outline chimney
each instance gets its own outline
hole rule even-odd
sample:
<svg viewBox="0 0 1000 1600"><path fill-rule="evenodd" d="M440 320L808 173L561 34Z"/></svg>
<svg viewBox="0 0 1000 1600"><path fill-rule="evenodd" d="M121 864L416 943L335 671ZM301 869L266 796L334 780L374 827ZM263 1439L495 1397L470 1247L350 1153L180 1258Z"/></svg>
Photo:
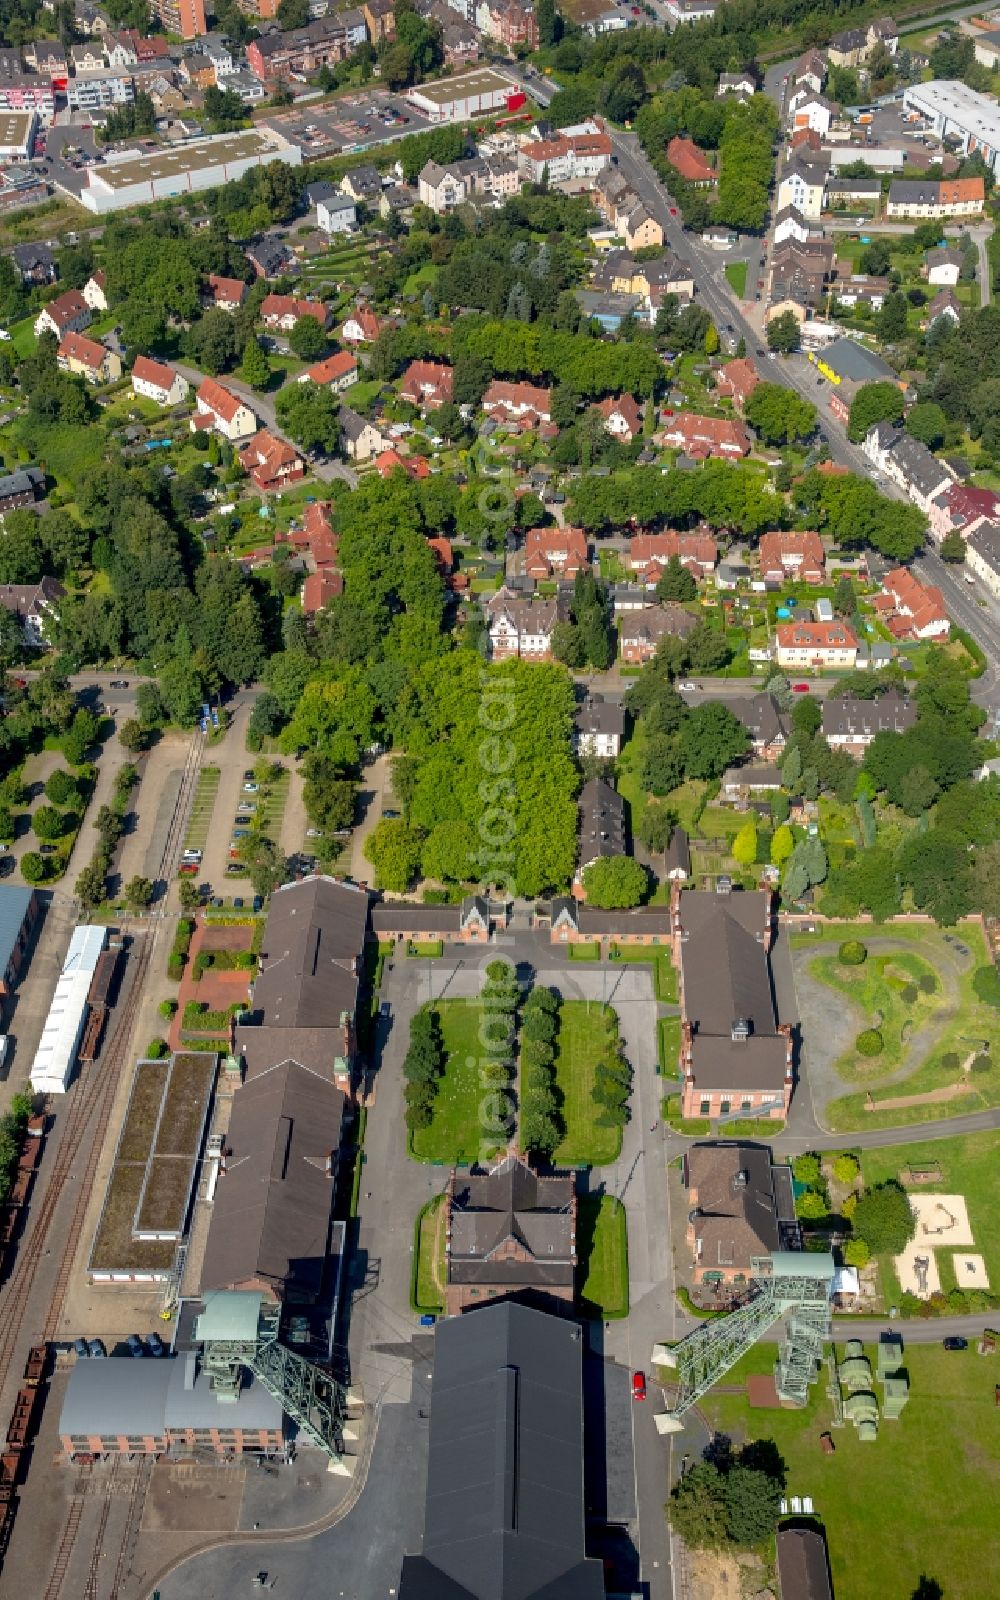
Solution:
<svg viewBox="0 0 1000 1600"><path fill-rule="evenodd" d="M748 1041L751 1030L751 1024L748 1019L741 1017L736 1017L731 1024L731 1040L734 1042L744 1042Z"/></svg>

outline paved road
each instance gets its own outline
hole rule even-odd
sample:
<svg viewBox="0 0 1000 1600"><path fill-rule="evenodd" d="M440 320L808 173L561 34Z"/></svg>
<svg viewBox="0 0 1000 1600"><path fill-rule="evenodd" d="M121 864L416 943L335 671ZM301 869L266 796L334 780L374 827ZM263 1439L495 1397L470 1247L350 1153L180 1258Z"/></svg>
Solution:
<svg viewBox="0 0 1000 1600"><path fill-rule="evenodd" d="M219 380L224 386L240 396L274 435L294 445L293 441L276 421L275 394L263 394L254 390L240 379L228 373ZM344 463L336 460L310 462L309 471L324 482L339 479L347 483L350 488L357 488L358 475ZM199 387L207 375L189 364L178 362L175 367L194 385Z"/></svg>

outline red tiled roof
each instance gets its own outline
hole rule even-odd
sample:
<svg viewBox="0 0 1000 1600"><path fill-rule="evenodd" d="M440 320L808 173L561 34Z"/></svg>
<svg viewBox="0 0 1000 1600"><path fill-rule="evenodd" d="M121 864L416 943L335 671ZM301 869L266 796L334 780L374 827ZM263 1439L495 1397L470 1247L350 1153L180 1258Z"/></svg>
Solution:
<svg viewBox="0 0 1000 1600"><path fill-rule="evenodd" d="M306 614L311 615L322 609L330 600L343 592L343 579L340 573L325 568L306 577L302 592L302 609Z"/></svg>
<svg viewBox="0 0 1000 1600"><path fill-rule="evenodd" d="M339 351L308 369L306 376L313 382L321 385L330 383L346 376L349 372L357 370L357 360L349 351Z"/></svg>
<svg viewBox="0 0 1000 1600"><path fill-rule="evenodd" d="M133 377L158 387L168 392L176 375L173 368L143 355L138 355L135 360L132 371Z"/></svg>
<svg viewBox="0 0 1000 1600"><path fill-rule="evenodd" d="M79 361L93 371L99 371L108 353L104 346L80 333L71 331L64 334L59 346L58 353L62 357Z"/></svg>
<svg viewBox="0 0 1000 1600"><path fill-rule="evenodd" d="M265 321L271 320L280 321L290 316L297 320L302 317L313 317L322 327L326 326L328 313L326 307L318 302L292 296L269 294L263 300L260 307L260 318Z"/></svg>
<svg viewBox="0 0 1000 1600"><path fill-rule="evenodd" d="M664 439L671 442L675 440L691 454L710 453L713 449L720 450L727 446L744 454L749 452L750 440L742 425L729 419L705 417L694 413L681 412L666 420Z"/></svg>
<svg viewBox="0 0 1000 1600"><path fill-rule="evenodd" d="M208 278L208 285L216 304L220 301L242 303L247 291L247 285L241 280L211 274Z"/></svg>
<svg viewBox="0 0 1000 1600"><path fill-rule="evenodd" d="M727 363L716 375L716 388L719 393L730 396L743 404L762 380L754 365L753 361L747 358L739 358Z"/></svg>
<svg viewBox="0 0 1000 1600"><path fill-rule="evenodd" d="M666 150L667 159L684 180L691 182L715 182L717 175L706 160L703 153L693 141L683 136L676 136L670 140Z"/></svg>
<svg viewBox="0 0 1000 1600"><path fill-rule="evenodd" d="M282 469L301 462L301 458L295 448L286 441L278 438L265 428L259 431L240 452L240 462L245 471L255 471L259 479L272 480L279 476Z"/></svg>
<svg viewBox="0 0 1000 1600"><path fill-rule="evenodd" d="M494 380L488 387L483 397L482 403L483 409L488 410L496 408L506 409L527 408L542 416L547 416L551 408L552 390L525 383L516 383Z"/></svg>
<svg viewBox="0 0 1000 1600"><path fill-rule="evenodd" d="M526 571L532 573L535 569L547 576L552 570L579 571L588 565L588 549L586 537L581 528L555 526L550 528L535 527L527 531L525 538L524 562Z"/></svg>
<svg viewBox="0 0 1000 1600"><path fill-rule="evenodd" d="M894 600L897 611L908 619L913 632L920 633L936 624L949 623L941 590L935 586L922 584L911 572L902 567L889 572L884 579L884 592Z"/></svg>
<svg viewBox="0 0 1000 1600"><path fill-rule="evenodd" d="M401 469L414 479L422 479L428 477L430 469L426 460L419 456L404 457L392 447L375 456L374 465L382 478L388 478L394 470Z"/></svg>
<svg viewBox="0 0 1000 1600"><path fill-rule="evenodd" d="M453 369L447 364L424 360L414 360L409 364L404 375L400 393L403 397L418 405L428 400L435 400L439 403L452 400L453 390Z"/></svg>
<svg viewBox="0 0 1000 1600"><path fill-rule="evenodd" d="M632 536L629 546L629 559L634 569L643 570L653 563L664 565L675 555L683 562L689 562L711 569L717 561L718 549L716 542L710 535L702 533L680 534L672 529L658 534Z"/></svg>
<svg viewBox="0 0 1000 1600"><path fill-rule="evenodd" d="M841 622L804 621L779 625L776 629L777 646L784 649L809 648L817 650L840 649L856 647L857 641L851 629Z"/></svg>
<svg viewBox="0 0 1000 1600"><path fill-rule="evenodd" d="M197 398L200 408L205 411L210 411L229 423L233 420L239 408L248 404L244 400L227 389L213 378L206 377L197 391Z"/></svg>
<svg viewBox="0 0 1000 1600"><path fill-rule="evenodd" d="M81 315L89 315L89 308L81 293L77 290L71 289L56 297L43 308L60 329Z"/></svg>
<svg viewBox="0 0 1000 1600"><path fill-rule="evenodd" d="M344 328L350 322L356 322L361 329L363 337L366 341L375 341L382 328L382 321L370 307L362 306L351 311L345 319ZM347 337L341 329L341 337Z"/></svg>
<svg viewBox="0 0 1000 1600"><path fill-rule="evenodd" d="M616 414L622 416L628 425L630 433L634 436L641 431L643 422L641 409L632 395L627 394L616 397L609 397L598 403L595 407L608 422Z"/></svg>
<svg viewBox="0 0 1000 1600"><path fill-rule="evenodd" d="M790 531L770 531L762 535L759 544L759 559L762 573L784 570L786 558L798 557L799 570L822 571L825 565L825 551L819 534L814 531Z"/></svg>
<svg viewBox="0 0 1000 1600"><path fill-rule="evenodd" d="M454 564L453 551L451 543L447 538L442 536L427 539L428 546L434 551L440 567L446 572L450 572Z"/></svg>

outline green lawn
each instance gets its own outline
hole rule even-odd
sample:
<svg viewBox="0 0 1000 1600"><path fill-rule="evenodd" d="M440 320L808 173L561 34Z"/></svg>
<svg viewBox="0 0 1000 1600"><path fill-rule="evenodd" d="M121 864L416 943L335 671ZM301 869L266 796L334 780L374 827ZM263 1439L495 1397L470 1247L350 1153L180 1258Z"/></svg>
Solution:
<svg viewBox="0 0 1000 1600"><path fill-rule="evenodd" d="M580 1199L577 1224L578 1265L577 1270L577 1303L581 1316L606 1319L626 1317L629 1310L627 1223L625 1208L615 1197L591 1195Z"/></svg>
<svg viewBox="0 0 1000 1600"><path fill-rule="evenodd" d="M600 943L574 943L569 946L570 959L578 961L591 962L600 960L601 950Z"/></svg>
<svg viewBox="0 0 1000 1600"><path fill-rule="evenodd" d="M634 963L653 963L656 998L662 1001L676 1003L678 995L677 974L668 952L661 947L612 944L610 948L611 959Z"/></svg>
<svg viewBox="0 0 1000 1600"><path fill-rule="evenodd" d="M204 849L207 844L214 806L221 775L219 767L208 766L201 769L198 775L195 794L184 842L185 848Z"/></svg>
<svg viewBox="0 0 1000 1600"><path fill-rule="evenodd" d="M941 1006L941 989L929 965L914 952L902 951L892 954L871 954L861 967L844 967L836 956L819 956L810 963L810 975L841 993L865 1014L863 1026L878 1029L884 1040L883 1052L875 1058L865 1058L852 1048L836 1063L836 1071L847 1082L871 1082L892 1072L905 1061L909 1034ZM917 987L920 978L935 978L936 988L927 996Z"/></svg>
<svg viewBox="0 0 1000 1600"><path fill-rule="evenodd" d="M26 449L34 461L62 483L75 484L96 470L107 457L107 441L102 429L93 425L77 425L61 422L47 423L25 416L12 423L9 430L15 441Z"/></svg>
<svg viewBox="0 0 1000 1600"><path fill-rule="evenodd" d="M415 1229L414 1264L411 1285L411 1305L418 1314L444 1314L444 1300L439 1284L445 1282L445 1259L443 1230L438 1230L439 1216L443 1198L440 1194L427 1203L420 1212Z"/></svg>
<svg viewBox="0 0 1000 1600"><path fill-rule="evenodd" d="M438 1087L432 1122L428 1128L415 1131L410 1140L411 1154L420 1161L452 1164L474 1162L483 1154L484 1133L481 1127L481 1109L489 1091L483 1081L484 1049L479 1036L481 1008L477 1002L456 999L438 1002L436 1006L443 1037L446 1065Z"/></svg>
<svg viewBox="0 0 1000 1600"><path fill-rule="evenodd" d="M436 284L440 271L439 266L426 261L420 268L410 273L405 282L403 288L403 294L418 294L428 287L432 287Z"/></svg>
<svg viewBox="0 0 1000 1600"><path fill-rule="evenodd" d="M658 1031L658 1059L660 1073L667 1077L675 1078L677 1074L681 1039L681 1018L677 1016L660 1018L657 1025Z"/></svg>
<svg viewBox="0 0 1000 1600"><path fill-rule="evenodd" d="M1000 1591L1000 1541L996 1536L996 1486L1000 1472L1000 1436L993 1394L997 1365L970 1352L946 1353L940 1345L904 1347L904 1358L910 1381L910 1401L899 1420L880 1423L876 1442L861 1443L851 1425L833 1431L835 1454L823 1455L818 1437L831 1426L831 1410L821 1375L804 1410L750 1410L744 1396L711 1392L699 1404L709 1423L739 1444L749 1438L774 1440L786 1464L788 1493L811 1498L826 1527L834 1592L851 1600L903 1600L914 1593L922 1576L939 1582L946 1600L981 1600ZM771 1372L775 1345L762 1342L725 1377L726 1386L744 1381L748 1374ZM866 1351L875 1367L876 1353L871 1346Z"/></svg>
<svg viewBox="0 0 1000 1600"><path fill-rule="evenodd" d="M982 1254L992 1290L1000 1290L1000 1237L995 1226L998 1170L1000 1163L1000 1134L993 1130L985 1130L971 1135L862 1151L862 1174L867 1185L893 1178L903 1182L906 1168L938 1164L941 1174L930 1183L904 1183L917 1194L964 1194L977 1253ZM951 1250L945 1249L935 1252L943 1291L956 1287L970 1288L970 1283L956 1284ZM890 1259L880 1260L887 1302L898 1297L899 1287Z"/></svg>
<svg viewBox="0 0 1000 1600"><path fill-rule="evenodd" d="M406 955L410 957L437 958L443 954L443 940L434 940L421 943L408 943L406 947Z"/></svg>
<svg viewBox="0 0 1000 1600"><path fill-rule="evenodd" d="M553 1157L554 1166L601 1166L613 1162L620 1152L622 1135L619 1127L601 1125L597 1120L598 1110L592 1098L595 1070L606 1051L606 1018L613 1017L612 1009L598 1002L564 1001L561 1006L555 1058L555 1082L565 1134Z"/></svg>
<svg viewBox="0 0 1000 1600"><path fill-rule="evenodd" d="M748 270L748 263L744 261L731 261L726 264L724 270L726 278L735 293L740 299L744 299L746 295L746 286Z"/></svg>

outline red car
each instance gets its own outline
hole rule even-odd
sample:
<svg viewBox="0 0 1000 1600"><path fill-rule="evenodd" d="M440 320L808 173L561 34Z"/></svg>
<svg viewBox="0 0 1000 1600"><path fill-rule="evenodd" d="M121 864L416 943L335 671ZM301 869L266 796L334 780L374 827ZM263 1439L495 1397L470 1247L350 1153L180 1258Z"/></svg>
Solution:
<svg viewBox="0 0 1000 1600"><path fill-rule="evenodd" d="M669 214L673 217L677 217L679 213L677 207L670 206L669 210Z"/></svg>
<svg viewBox="0 0 1000 1600"><path fill-rule="evenodd" d="M798 693L810 693L810 686L806 683L797 683L792 686L793 692Z"/></svg>
<svg viewBox="0 0 1000 1600"><path fill-rule="evenodd" d="M644 1401L646 1397L646 1381L644 1372L639 1371L633 1373L631 1382L632 1394L633 1401Z"/></svg>

